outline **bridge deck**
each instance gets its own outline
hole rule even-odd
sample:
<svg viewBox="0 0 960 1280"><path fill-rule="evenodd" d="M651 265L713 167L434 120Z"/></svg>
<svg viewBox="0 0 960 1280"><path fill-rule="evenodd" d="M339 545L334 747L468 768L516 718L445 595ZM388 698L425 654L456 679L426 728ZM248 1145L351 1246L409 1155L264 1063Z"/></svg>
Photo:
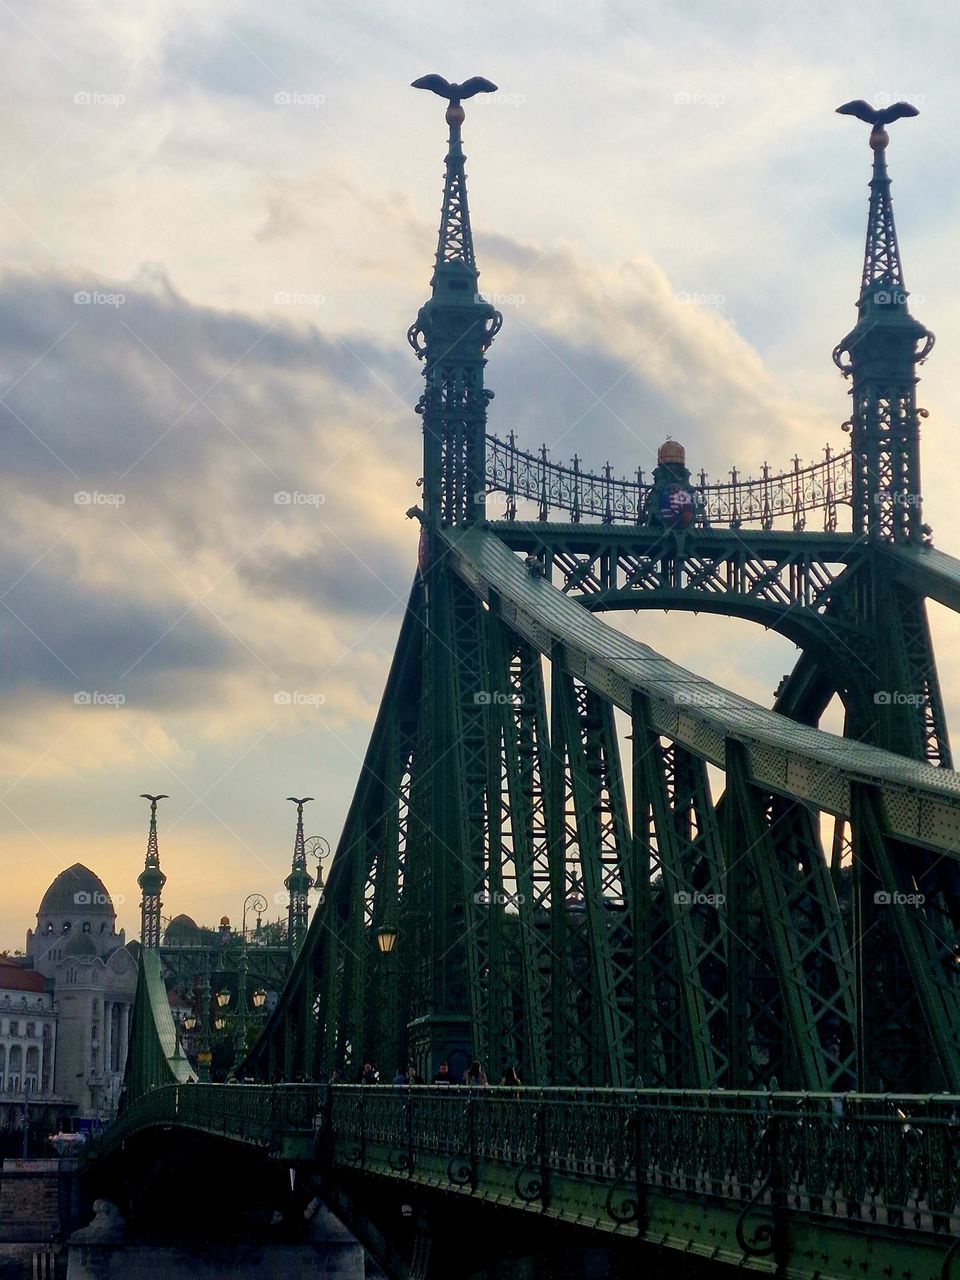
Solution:
<svg viewBox="0 0 960 1280"><path fill-rule="evenodd" d="M959 1097L650 1090L297 1085L168 1085L135 1100L105 1137L100 1154L117 1153L137 1132L184 1129L258 1148L270 1155L323 1170L336 1187L381 1177L575 1225L601 1233L637 1236L664 1246L772 1272L774 1252L784 1274L803 1280L842 1275L936 1275L960 1225L960 1176L957 1163Z"/></svg>
<svg viewBox="0 0 960 1280"><path fill-rule="evenodd" d="M871 746L799 724L703 678L614 629L526 569L521 560L492 533L476 528L449 528L444 533L454 569L484 598L497 594L503 619L547 656L560 644L572 673L628 713L636 692L649 699L654 727L666 737L682 743L723 769L728 741L742 742L747 751L752 776L757 785L805 800L822 810L848 817L851 811L851 789L857 782L879 787L890 834L913 843L960 855L960 775Z"/></svg>

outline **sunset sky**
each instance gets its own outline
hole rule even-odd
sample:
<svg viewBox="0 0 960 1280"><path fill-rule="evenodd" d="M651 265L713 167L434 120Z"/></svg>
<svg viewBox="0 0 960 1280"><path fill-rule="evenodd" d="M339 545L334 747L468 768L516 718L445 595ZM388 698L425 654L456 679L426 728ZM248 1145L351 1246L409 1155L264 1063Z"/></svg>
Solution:
<svg viewBox="0 0 960 1280"><path fill-rule="evenodd" d="M491 430L622 472L653 466L657 445L670 434L714 477L844 447L848 397L830 352L855 321L870 166L867 126L833 112L846 99L913 100L921 117L892 125L888 157L911 310L939 339L923 375L925 511L940 549L960 555L954 436L960 416L960 259L955 246L960 190L960 15L942 4L584 2L280 4L4 0L0 12L5 68L0 137L0 415L4 536L0 545L0 867L0 949L21 946L44 888L65 865L85 861L122 901L119 921L134 936L148 809L139 792L169 792L160 809L165 914L239 920L245 894L275 895L289 869L295 814L287 795L314 795L306 827L336 843L375 713L415 565L417 529L403 514L418 496L420 369L404 337L427 293L441 197L445 130L440 99L407 87L420 74L492 77L501 92L467 104L464 144L482 289L505 313L487 368ZM647 614L614 621L693 668L766 704L796 655L792 644L743 622ZM930 606L949 716L960 719L960 626Z"/></svg>

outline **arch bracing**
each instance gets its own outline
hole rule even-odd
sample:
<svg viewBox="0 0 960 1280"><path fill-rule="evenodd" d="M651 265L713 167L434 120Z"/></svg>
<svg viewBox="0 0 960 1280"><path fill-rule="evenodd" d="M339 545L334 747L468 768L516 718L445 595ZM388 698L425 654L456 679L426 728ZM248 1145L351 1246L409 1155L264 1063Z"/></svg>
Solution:
<svg viewBox="0 0 960 1280"><path fill-rule="evenodd" d="M945 890L960 853L960 776L932 764L792 720L707 681L615 630L537 572L489 528L447 528L427 592L418 576L380 713L328 884L294 974L249 1065L264 1077L321 1079L359 1071L364 1061L431 1064L438 1055L520 1064L530 1080L560 1084L712 1088L777 1084L816 1090L888 1085L896 1073L926 1087L960 1085L960 1001L952 924ZM820 835L828 817L841 824L848 853L831 868ZM396 933L394 951L381 953L378 934Z"/></svg>

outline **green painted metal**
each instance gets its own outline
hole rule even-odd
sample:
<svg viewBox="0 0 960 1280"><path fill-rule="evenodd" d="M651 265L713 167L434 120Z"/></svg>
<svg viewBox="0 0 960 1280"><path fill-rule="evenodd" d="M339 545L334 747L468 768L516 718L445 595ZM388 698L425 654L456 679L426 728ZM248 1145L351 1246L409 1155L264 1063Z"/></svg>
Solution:
<svg viewBox="0 0 960 1280"><path fill-rule="evenodd" d="M503 1214L535 1212L591 1232L598 1246L615 1234L753 1270L810 1280L851 1275L939 1276L954 1243L960 1210L955 1134L960 1097L735 1091L393 1088L312 1085L196 1086L158 1088L137 1101L105 1138L100 1154L109 1158L158 1128L196 1133L254 1148L297 1165L322 1168L326 1177L348 1187L359 1177L390 1180L416 1191L493 1202ZM457 1202L447 1199L443 1212L454 1215Z"/></svg>
<svg viewBox="0 0 960 1280"><path fill-rule="evenodd" d="M494 1080L511 1064L531 1088L439 1090L282 1084L224 1089L164 1087L182 1068L157 974L144 959L124 1112L106 1147L164 1124L255 1145L275 1156L317 1164L341 1188L384 1177L554 1218L804 1280L827 1276L944 1274L960 1223L957 1123L960 1080L960 776L954 772L924 598L960 609L960 563L932 549L920 513L916 372L933 338L908 312L884 158L886 112L851 103L848 112L873 122L874 171L857 325L834 354L852 384L851 448L818 464L710 485L668 449L651 481L555 463L486 434L485 358L502 318L481 296L466 193L460 100L492 85L418 81L449 100L444 199L431 295L407 336L424 365L422 507L419 561L393 664L325 891L276 1008L242 1070L261 1081L356 1080L368 1061L387 1079L409 1060L429 1080L443 1056L459 1070L476 1055ZM606 625L600 613L653 608L736 616L778 630L802 649L769 710L708 681ZM843 737L818 728L835 693L845 706ZM689 525L667 518L674 486L693 503ZM504 494L506 519L486 521L487 498Z"/></svg>
<svg viewBox="0 0 960 1280"><path fill-rule="evenodd" d="M121 1109L125 1110L131 1103L159 1087L195 1079L195 1075L182 1051L170 1007L158 952L152 949L141 949L138 982L133 1008L130 1035L130 1046L125 1069Z"/></svg>

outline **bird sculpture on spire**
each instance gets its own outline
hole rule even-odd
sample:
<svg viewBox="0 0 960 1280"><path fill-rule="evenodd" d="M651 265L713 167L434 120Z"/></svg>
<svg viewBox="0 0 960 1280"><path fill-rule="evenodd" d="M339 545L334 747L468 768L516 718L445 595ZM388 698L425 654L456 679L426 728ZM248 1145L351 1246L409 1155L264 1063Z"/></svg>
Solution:
<svg viewBox="0 0 960 1280"><path fill-rule="evenodd" d="M906 102L902 101L883 108L874 108L864 100L852 100L835 109L839 114L852 115L863 121L872 125L870 144L875 150L882 149L887 145L889 138L884 126L898 119L917 116L919 112L917 108Z"/></svg>
<svg viewBox="0 0 960 1280"><path fill-rule="evenodd" d="M472 77L461 84L448 82L445 78L437 74L430 74L413 81L411 87L429 90L445 98L454 106L482 92L487 93L497 91L497 86L487 79L479 76Z"/></svg>

